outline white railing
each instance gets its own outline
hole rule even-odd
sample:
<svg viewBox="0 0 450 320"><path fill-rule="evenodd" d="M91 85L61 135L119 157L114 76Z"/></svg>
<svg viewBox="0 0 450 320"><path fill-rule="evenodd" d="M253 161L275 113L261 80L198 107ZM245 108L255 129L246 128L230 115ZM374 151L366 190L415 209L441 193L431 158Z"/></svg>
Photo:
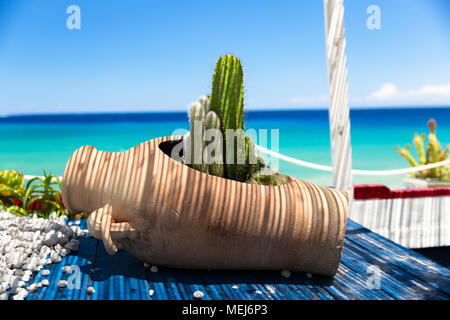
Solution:
<svg viewBox="0 0 450 320"><path fill-rule="evenodd" d="M443 161L431 164L415 167L387 170L360 170L354 169L351 171L353 175L380 176L392 175L396 175L414 172L430 169L450 164L450 159L448 159ZM322 165L297 159L287 156L281 154L270 150L260 146L256 146L256 149L266 154L297 165L317 170L324 171L332 172L333 168L330 166Z"/></svg>

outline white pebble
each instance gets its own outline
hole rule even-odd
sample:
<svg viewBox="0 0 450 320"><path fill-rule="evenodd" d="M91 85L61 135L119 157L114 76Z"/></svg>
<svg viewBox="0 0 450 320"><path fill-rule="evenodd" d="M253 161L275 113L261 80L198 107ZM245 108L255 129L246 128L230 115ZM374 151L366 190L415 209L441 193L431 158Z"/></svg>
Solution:
<svg viewBox="0 0 450 320"><path fill-rule="evenodd" d="M281 275L286 278L290 278L291 276L291 272L288 270L283 270L282 272L281 270Z"/></svg>
<svg viewBox="0 0 450 320"><path fill-rule="evenodd" d="M53 263L57 263L61 262L61 258L58 253L54 252L52 252L50 257L52 262Z"/></svg>
<svg viewBox="0 0 450 320"><path fill-rule="evenodd" d="M37 266L34 268L33 269L34 272L40 272L38 271L42 270L43 266Z"/></svg>
<svg viewBox="0 0 450 320"><path fill-rule="evenodd" d="M83 236L87 235L89 232L89 230L87 229L82 229L84 230L80 230L78 235Z"/></svg>
<svg viewBox="0 0 450 320"><path fill-rule="evenodd" d="M152 297L154 294L154 290L152 289L150 289L149 292L150 297Z"/></svg>
<svg viewBox="0 0 450 320"><path fill-rule="evenodd" d="M80 220L76 220L75 223L76 225L80 225L81 223L81 221Z"/></svg>
<svg viewBox="0 0 450 320"><path fill-rule="evenodd" d="M233 285L232 288L235 289L239 289L239 286L235 285Z"/></svg>
<svg viewBox="0 0 450 320"><path fill-rule="evenodd" d="M19 288L24 286L25 284L25 282L21 280L19 279L21 278L16 278L10 283L10 287L13 288Z"/></svg>
<svg viewBox="0 0 450 320"><path fill-rule="evenodd" d="M90 286L87 288L87 293L90 294L96 293L95 292L95 291L94 287Z"/></svg>
<svg viewBox="0 0 450 320"><path fill-rule="evenodd" d="M193 295L194 297L194 298L198 299L202 299L204 297L204 293L202 291L196 290L198 291L195 291Z"/></svg>
<svg viewBox="0 0 450 320"><path fill-rule="evenodd" d="M53 263L57 263L61 261L61 257L66 255L73 251L78 251L79 241L73 238L79 234L85 234L89 230L80 230L80 228L72 226L75 230L65 224L64 216L59 217L53 212L48 220L39 218L35 215L31 217L22 217L16 216L0 209L0 295L6 295L6 298L19 299L26 297L27 291L23 288L25 282L29 282L32 278L32 272L40 272L45 265ZM30 292L44 285L49 285L48 280L43 280L42 283L36 283L29 286ZM19 294L7 293L7 289L13 289Z"/></svg>
<svg viewBox="0 0 450 320"><path fill-rule="evenodd" d="M61 288L67 287L67 281L65 280L59 280L58 283L58 287Z"/></svg>
<svg viewBox="0 0 450 320"><path fill-rule="evenodd" d="M41 281L42 286L46 287L49 286L49 280L45 279Z"/></svg>
<svg viewBox="0 0 450 320"><path fill-rule="evenodd" d="M269 292L269 293L274 294L276 292L274 287L271 285L267 285L266 287Z"/></svg>
<svg viewBox="0 0 450 320"><path fill-rule="evenodd" d="M13 301L14 300L23 300L28 296L28 292L27 290L23 288L19 288L19 289L14 290L14 293L12 289L11 292L12 294L16 294L12 296Z"/></svg>
<svg viewBox="0 0 450 320"><path fill-rule="evenodd" d="M259 290L256 290L255 293L257 294L261 294L263 293Z"/></svg>
<svg viewBox="0 0 450 320"><path fill-rule="evenodd" d="M41 275L44 276L48 276L50 274L50 270L46 269L42 271Z"/></svg>
<svg viewBox="0 0 450 320"><path fill-rule="evenodd" d="M24 274L22 277L22 281L27 282L30 280L30 275L28 274Z"/></svg>
<svg viewBox="0 0 450 320"><path fill-rule="evenodd" d="M8 294L7 293L4 293L0 294L0 300L8 300Z"/></svg>
<svg viewBox="0 0 450 320"><path fill-rule="evenodd" d="M62 270L63 273L72 273L72 269L71 266L66 265L66 266L63 267Z"/></svg>
<svg viewBox="0 0 450 320"><path fill-rule="evenodd" d="M158 272L158 267L155 265L153 265L150 270L151 272L156 273Z"/></svg>
<svg viewBox="0 0 450 320"><path fill-rule="evenodd" d="M36 284L32 283L34 284L29 285L27 289L28 289L28 291L32 293L36 291L37 289L37 288Z"/></svg>

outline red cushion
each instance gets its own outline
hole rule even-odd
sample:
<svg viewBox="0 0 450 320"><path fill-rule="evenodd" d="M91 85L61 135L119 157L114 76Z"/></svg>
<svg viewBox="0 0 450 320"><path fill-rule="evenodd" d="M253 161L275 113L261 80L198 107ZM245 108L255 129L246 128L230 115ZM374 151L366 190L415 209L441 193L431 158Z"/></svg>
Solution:
<svg viewBox="0 0 450 320"><path fill-rule="evenodd" d="M426 188L409 189L391 190L387 187L383 185L354 185L354 199L358 200L377 199L411 198L425 197L442 196L450 196L450 187Z"/></svg>

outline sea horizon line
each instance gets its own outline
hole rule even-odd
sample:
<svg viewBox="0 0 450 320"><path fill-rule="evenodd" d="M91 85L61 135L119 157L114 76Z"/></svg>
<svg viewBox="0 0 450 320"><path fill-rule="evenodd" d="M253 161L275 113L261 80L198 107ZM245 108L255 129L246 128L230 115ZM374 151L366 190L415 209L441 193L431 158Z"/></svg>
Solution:
<svg viewBox="0 0 450 320"><path fill-rule="evenodd" d="M87 116L91 115L95 116L122 115L138 115L147 114L166 115L187 114L187 110L178 109L180 110L168 110L164 111L152 110L144 111L146 110L133 110L127 111L123 110L111 111L94 111L90 112L82 111L78 112L74 111L62 112L48 112L26 113L8 113L0 114L0 119L15 118L46 117L75 116ZM443 109L450 108L450 105L435 105L431 106L415 105L409 106L375 106L377 107L356 106L350 107L350 110L357 111L397 110L413 110L424 109L428 110L437 109ZM318 108L261 108L249 109L244 112L248 114L269 113L316 112L324 112L328 111L328 107L322 107Z"/></svg>

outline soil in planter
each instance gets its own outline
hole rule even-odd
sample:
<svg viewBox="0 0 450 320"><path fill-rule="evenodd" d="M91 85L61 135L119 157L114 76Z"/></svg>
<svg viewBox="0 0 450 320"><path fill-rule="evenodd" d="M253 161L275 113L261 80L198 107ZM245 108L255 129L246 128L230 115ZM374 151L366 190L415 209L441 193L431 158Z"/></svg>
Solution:
<svg viewBox="0 0 450 320"><path fill-rule="evenodd" d="M272 181L276 180L279 183L276 185L282 185L290 182L291 181L290 177L279 173L275 173L273 179L268 175L264 175L258 176L258 179L251 184L257 184L269 186L273 186ZM176 161L181 162L181 159L183 159L183 149L181 149L179 154L175 156L177 158L172 157L172 151L175 146L182 142L182 140L176 140L174 141L166 141L159 144L159 148L167 155ZM244 183L250 183L249 181ZM196 169L191 168L194 170ZM223 178L226 179L228 178Z"/></svg>

